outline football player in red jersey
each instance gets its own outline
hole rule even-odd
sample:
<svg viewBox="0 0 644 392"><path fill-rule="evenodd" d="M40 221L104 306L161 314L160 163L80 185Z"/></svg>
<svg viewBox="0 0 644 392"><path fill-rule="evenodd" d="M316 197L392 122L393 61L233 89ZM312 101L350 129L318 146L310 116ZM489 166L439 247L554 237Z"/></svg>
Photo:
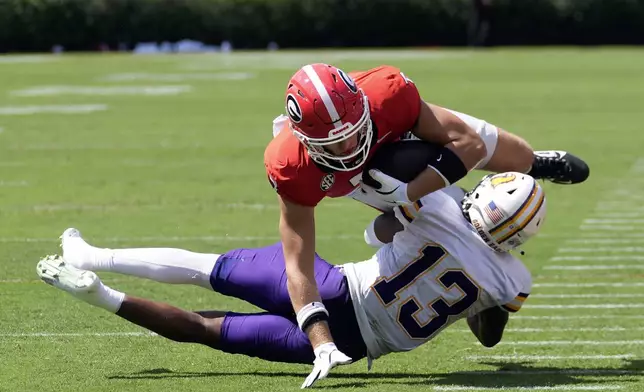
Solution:
<svg viewBox="0 0 644 392"><path fill-rule="evenodd" d="M313 371L307 380L307 385L326 376L331 368L352 361L335 347L327 323L328 313L320 299L314 276L315 231L314 208L325 197L350 196L378 209L392 207L381 204L383 199L392 204L410 204L427 194L459 181L474 167L496 172L514 171L529 172L536 178L547 178L556 182L573 183L584 181L588 174L588 167L578 158L562 152L549 152L543 156L536 155L525 140L475 118L434 105L423 100L413 82L395 67L383 66L350 75L335 67L325 64L309 64L297 71L289 81L286 93L286 115L274 119L274 137L265 150L265 165L270 182L277 192L281 213L279 225L285 260L289 293L300 329L307 333L315 352L316 359ZM401 138L408 132L418 138L443 146L424 172L406 185L377 171L368 173L381 185L376 188L361 185L363 165L381 145Z"/></svg>

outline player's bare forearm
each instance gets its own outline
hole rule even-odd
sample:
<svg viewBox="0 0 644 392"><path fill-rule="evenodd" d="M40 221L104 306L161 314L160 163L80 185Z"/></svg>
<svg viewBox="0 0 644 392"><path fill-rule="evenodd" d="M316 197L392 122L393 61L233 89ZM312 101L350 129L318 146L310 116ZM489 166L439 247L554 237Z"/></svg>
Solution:
<svg viewBox="0 0 644 392"><path fill-rule="evenodd" d="M296 312L306 305L312 302L321 302L320 297L315 280L308 278L305 274L294 271L289 272L288 264L295 264L287 262L287 285L291 301ZM316 347L324 343L333 341L328 325L325 321L320 321L312 324L305 331L313 347ZM313 265L312 259L310 264Z"/></svg>
<svg viewBox="0 0 644 392"><path fill-rule="evenodd" d="M490 159L482 169L498 173L512 171L527 173L531 168L534 158L534 151L527 141L520 137L499 128L496 147Z"/></svg>
<svg viewBox="0 0 644 392"><path fill-rule="evenodd" d="M481 137L462 120L449 111L443 108L429 103L423 102L421 106L420 114L416 126L412 129L412 133L420 139L439 144L448 148L454 152L460 159L465 167L468 171L474 168L486 155L486 147Z"/></svg>
<svg viewBox="0 0 644 392"><path fill-rule="evenodd" d="M315 240L315 231L314 208L298 205L290 202L279 197L281 209L280 232L283 246L287 279L287 286L290 298L295 312L299 312L302 308L308 304L321 301L314 274ZM313 346L332 341L329 329L325 322L317 322L310 326L306 331Z"/></svg>
<svg viewBox="0 0 644 392"><path fill-rule="evenodd" d="M413 202L430 193L442 189L446 185L444 180L434 169L428 168L418 175L415 179L408 183L407 192L409 199Z"/></svg>
<svg viewBox="0 0 644 392"><path fill-rule="evenodd" d="M288 284L288 289L295 312L297 312L308 303L320 300L314 277L315 228L313 207L301 206L280 198L281 212L279 229L283 247Z"/></svg>
<svg viewBox="0 0 644 392"><path fill-rule="evenodd" d="M467 317L467 323L471 330L484 347L493 347L501 341L504 329L508 321L509 315L508 313L499 307L494 307L485 310L473 316Z"/></svg>

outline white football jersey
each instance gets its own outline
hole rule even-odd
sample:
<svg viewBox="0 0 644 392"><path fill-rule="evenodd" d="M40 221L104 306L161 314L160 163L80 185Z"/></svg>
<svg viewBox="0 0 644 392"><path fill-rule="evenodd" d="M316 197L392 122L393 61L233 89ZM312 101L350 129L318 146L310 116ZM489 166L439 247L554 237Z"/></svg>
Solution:
<svg viewBox="0 0 644 392"><path fill-rule="evenodd" d="M531 275L521 261L508 253L499 253L489 248L461 213L460 202L464 191L456 187L449 187L444 190L435 192L423 198L413 207L406 208L411 221L402 232L396 234L392 243L383 246L370 260L342 265L347 278L358 322L370 356L375 359L387 353L412 350L430 340L446 327L458 320L498 305L509 312L517 312L529 293L531 286Z"/></svg>

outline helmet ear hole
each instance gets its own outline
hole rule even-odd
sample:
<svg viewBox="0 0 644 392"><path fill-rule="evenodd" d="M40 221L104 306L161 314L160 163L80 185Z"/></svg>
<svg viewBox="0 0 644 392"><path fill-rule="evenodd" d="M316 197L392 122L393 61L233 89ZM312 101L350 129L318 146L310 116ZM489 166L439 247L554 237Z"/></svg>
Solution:
<svg viewBox="0 0 644 392"><path fill-rule="evenodd" d="M508 190L507 193L511 195L518 189L514 188L516 189Z"/></svg>

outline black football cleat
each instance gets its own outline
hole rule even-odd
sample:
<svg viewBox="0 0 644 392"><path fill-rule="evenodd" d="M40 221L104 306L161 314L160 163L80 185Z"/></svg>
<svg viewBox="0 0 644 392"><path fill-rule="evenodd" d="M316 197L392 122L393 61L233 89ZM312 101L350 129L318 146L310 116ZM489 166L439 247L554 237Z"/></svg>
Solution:
<svg viewBox="0 0 644 392"><path fill-rule="evenodd" d="M549 180L554 183L561 184L576 184L584 182L589 177L589 167L583 160L571 154L564 151L535 151L533 166L528 174L537 179Z"/></svg>

